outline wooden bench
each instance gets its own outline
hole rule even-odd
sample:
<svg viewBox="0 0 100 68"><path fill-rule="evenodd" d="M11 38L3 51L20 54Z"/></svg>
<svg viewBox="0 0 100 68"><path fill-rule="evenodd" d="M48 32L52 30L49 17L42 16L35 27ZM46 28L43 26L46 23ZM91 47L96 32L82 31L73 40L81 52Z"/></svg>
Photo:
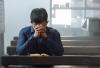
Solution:
<svg viewBox="0 0 100 68"><path fill-rule="evenodd" d="M96 64L100 65L99 62L99 57L94 58L96 59L92 58L91 58L93 55L100 55L100 43L99 39L100 41L99 37L93 38L94 37L90 38L85 38L87 37L84 38L80 37L82 38L78 37L75 39L75 36L74 38L70 37L69 36L69 40L66 36L66 38L62 38L62 42L64 47L64 55L77 55L75 56L81 55L85 55L83 57L87 55L90 56L92 56L90 58L91 60L91 61L87 59L84 63L87 65L91 64L91 63L93 64L94 63L98 63ZM14 37L12 41L11 42L11 46L8 46L7 49L7 53L10 55L15 55L16 53L16 46L18 38L19 37ZM77 63L79 66L78 62L79 61L75 61L78 60L79 58L78 56L78 59L75 58L74 60L74 58L68 59L68 61L64 59L61 63L60 62L60 65L64 63L62 63L63 61L65 64L64 60L67 62L66 64L70 63L68 64L73 65L73 61L75 66ZM20 66L18 66L20 67L16 66L11 67L14 68L14 67L19 68L25 68ZM89 64L85 62L89 62L87 61L92 62L90 63ZM10 57L8 55L8 59L9 58L12 58ZM12 60L9 59L11 62L13 59ZM7 56L5 57L2 58L6 58ZM80 61L79 63L82 64L80 63L81 61L81 59ZM73 68L75 67L70 67ZM88 58L90 57L86 57ZM93 66L92 68L94 68ZM83 59L84 61L84 58Z"/></svg>
<svg viewBox="0 0 100 68"><path fill-rule="evenodd" d="M97 55L95 54L99 55L100 53L100 40L99 39L95 40L96 39L93 39L89 40L62 40L62 41L64 48L64 55L89 55L87 54L92 55ZM19 37L14 37L12 41L11 42L11 46L8 46L7 49L7 53L10 55L16 54L16 46L18 38Z"/></svg>
<svg viewBox="0 0 100 68"><path fill-rule="evenodd" d="M8 67L10 65L72 65L87 66L100 66L100 55L73 55L59 56L45 56L47 57L43 56L42 57L30 56L16 56L18 55L14 56L11 56L7 55L9 56L5 55L7 56L2 56L1 58L2 60L1 61L3 66Z"/></svg>

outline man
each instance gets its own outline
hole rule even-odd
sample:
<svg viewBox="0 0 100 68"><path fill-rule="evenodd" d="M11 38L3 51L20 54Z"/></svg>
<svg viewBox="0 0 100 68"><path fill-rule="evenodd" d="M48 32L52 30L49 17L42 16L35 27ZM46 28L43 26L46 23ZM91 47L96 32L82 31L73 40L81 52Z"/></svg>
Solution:
<svg viewBox="0 0 100 68"><path fill-rule="evenodd" d="M29 26L22 29L19 34L19 37L16 49L17 54L20 55L25 55L36 54L40 54L44 53L50 56L59 56L63 55L64 50L62 45L59 32L57 30L50 27L47 27L47 22L48 24L47 18L48 20L48 15L45 9L43 8L36 8L34 9L33 9L30 16L31 20L31 22L32 26Z"/></svg>

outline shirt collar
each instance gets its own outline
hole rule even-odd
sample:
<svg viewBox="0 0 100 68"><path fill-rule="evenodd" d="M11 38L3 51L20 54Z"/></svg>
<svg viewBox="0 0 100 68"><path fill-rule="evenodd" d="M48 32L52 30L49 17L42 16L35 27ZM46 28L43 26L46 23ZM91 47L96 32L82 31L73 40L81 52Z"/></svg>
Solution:
<svg viewBox="0 0 100 68"><path fill-rule="evenodd" d="M34 29L31 25L31 33L35 32L34 31Z"/></svg>

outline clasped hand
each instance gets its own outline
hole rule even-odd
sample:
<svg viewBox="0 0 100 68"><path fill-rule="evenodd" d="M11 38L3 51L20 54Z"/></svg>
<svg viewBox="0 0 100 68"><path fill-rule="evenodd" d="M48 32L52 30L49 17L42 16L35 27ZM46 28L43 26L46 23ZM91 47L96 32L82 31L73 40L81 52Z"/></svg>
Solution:
<svg viewBox="0 0 100 68"><path fill-rule="evenodd" d="M34 28L35 30L34 37L43 37L47 38L46 29L46 27L40 24L38 26L37 24Z"/></svg>

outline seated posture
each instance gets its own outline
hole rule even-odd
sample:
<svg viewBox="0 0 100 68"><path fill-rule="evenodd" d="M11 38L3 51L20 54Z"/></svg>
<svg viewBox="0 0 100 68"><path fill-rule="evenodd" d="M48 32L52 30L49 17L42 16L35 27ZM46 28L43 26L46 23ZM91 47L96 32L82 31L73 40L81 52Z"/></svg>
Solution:
<svg viewBox="0 0 100 68"><path fill-rule="evenodd" d="M61 41L59 32L57 30L47 26L48 20L47 22L48 16L48 15L45 9L43 8L37 8L33 9L30 16L31 20L31 24L33 25L29 26L28 26L24 28L22 28L19 34L19 36L17 44L16 51L18 55L23 55L38 54L46 54L50 56L59 56L63 55L64 49L62 45L62 42Z"/></svg>

